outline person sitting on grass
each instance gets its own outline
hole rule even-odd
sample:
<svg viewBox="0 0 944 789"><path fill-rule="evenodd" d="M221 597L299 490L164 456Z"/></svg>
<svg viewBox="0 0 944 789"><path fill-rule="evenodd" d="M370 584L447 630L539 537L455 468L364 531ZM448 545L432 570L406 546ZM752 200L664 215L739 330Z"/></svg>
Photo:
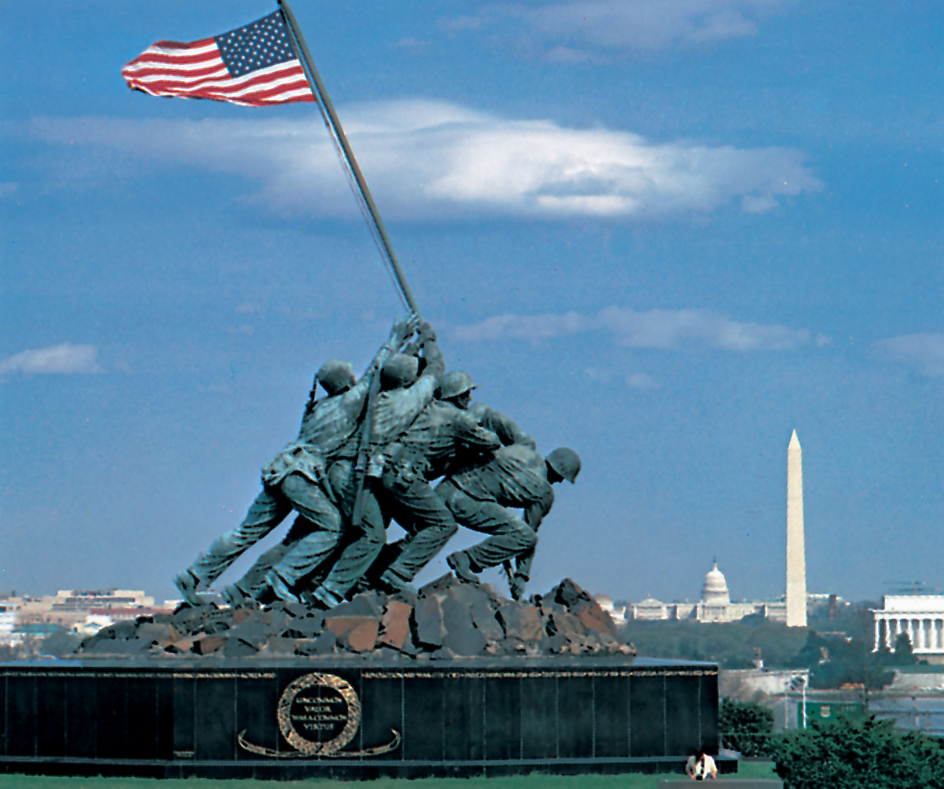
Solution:
<svg viewBox="0 0 944 789"><path fill-rule="evenodd" d="M704 751L700 751L690 756L687 761L685 769L688 776L694 780L714 780L717 773L717 767L714 760L709 754Z"/></svg>

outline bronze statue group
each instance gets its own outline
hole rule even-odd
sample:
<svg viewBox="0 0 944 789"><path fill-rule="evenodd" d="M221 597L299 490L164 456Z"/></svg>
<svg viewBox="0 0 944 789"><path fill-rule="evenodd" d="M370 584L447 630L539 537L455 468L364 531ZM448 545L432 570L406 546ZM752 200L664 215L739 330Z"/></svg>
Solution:
<svg viewBox="0 0 944 789"><path fill-rule="evenodd" d="M356 381L349 363L331 360L319 368L298 436L262 472L262 488L241 525L216 539L188 568L175 577L175 584L189 604L201 604L199 589L210 587L239 556L270 533L294 510L298 516L282 541L261 555L242 578L221 591L232 606L287 600L333 608L360 591L376 588L389 594L413 589L411 582L462 526L489 535L482 542L446 557L458 579L474 582L483 569L500 566L507 571L511 597L521 599L528 581L539 527L554 503L553 483L575 480L582 464L571 449L559 448L542 458L533 439L504 414L472 400L473 380L465 371L447 371L432 327L414 316L398 322L361 379ZM388 546L385 532L394 519L407 534ZM319 384L327 396L316 400Z"/></svg>

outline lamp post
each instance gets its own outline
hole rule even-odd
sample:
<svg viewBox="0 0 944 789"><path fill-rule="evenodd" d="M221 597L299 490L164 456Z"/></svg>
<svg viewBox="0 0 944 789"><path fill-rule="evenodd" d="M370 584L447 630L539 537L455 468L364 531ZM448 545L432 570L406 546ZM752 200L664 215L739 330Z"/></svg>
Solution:
<svg viewBox="0 0 944 789"><path fill-rule="evenodd" d="M795 692L798 690L802 692L802 727L804 730L807 726L807 678L803 676L796 676L787 682L785 688ZM808 675L812 677L812 672Z"/></svg>
<svg viewBox="0 0 944 789"><path fill-rule="evenodd" d="M803 729L807 729L807 682L803 680L802 685L802 689Z"/></svg>

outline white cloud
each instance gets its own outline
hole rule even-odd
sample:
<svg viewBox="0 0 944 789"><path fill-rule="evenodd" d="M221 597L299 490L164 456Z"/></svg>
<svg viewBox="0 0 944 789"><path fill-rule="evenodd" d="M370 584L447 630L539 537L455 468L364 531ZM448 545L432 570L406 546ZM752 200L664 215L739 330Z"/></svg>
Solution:
<svg viewBox="0 0 944 789"><path fill-rule="evenodd" d="M444 29L451 32L457 32L465 30L478 30L493 23L495 20L491 17L482 15L478 16L465 15L450 19L446 19L440 20L439 25Z"/></svg>
<svg viewBox="0 0 944 789"><path fill-rule="evenodd" d="M555 43L562 41L577 42L580 47L612 52L653 51L673 47L695 46L710 42L756 35L760 22L786 4L785 0L578 0L570 2L550 2L491 6L476 27L465 16L461 25L457 21L452 30L484 28L500 19L502 35L508 35L508 19L520 20L523 38L543 40L556 51Z"/></svg>
<svg viewBox="0 0 944 789"><path fill-rule="evenodd" d="M622 375L622 379L626 386L631 389L644 390L657 389L660 385L653 377L646 373L629 373ZM590 382L601 384L609 384L618 373L612 368L589 367L584 370L584 374Z"/></svg>
<svg viewBox="0 0 944 789"><path fill-rule="evenodd" d="M407 37L392 44L390 48L402 50L416 54L422 54L429 51L430 47L430 42L411 37Z"/></svg>
<svg viewBox="0 0 944 789"><path fill-rule="evenodd" d="M608 368L590 367L584 369L584 373L589 380L595 383L609 383L612 379L614 371Z"/></svg>
<svg viewBox="0 0 944 789"><path fill-rule="evenodd" d="M625 376L624 380L627 386L632 389L638 389L643 390L659 388L659 384L649 375L645 373L630 373Z"/></svg>
<svg viewBox="0 0 944 789"><path fill-rule="evenodd" d="M564 63L582 63L586 62L592 58L591 54L587 51L563 46L556 46L544 55L544 59L549 62Z"/></svg>
<svg viewBox="0 0 944 789"><path fill-rule="evenodd" d="M811 337L809 330L741 322L702 310L652 310L643 312L613 306L589 316L574 312L525 316L509 314L491 317L477 324L453 327L449 333L454 340L465 342L506 339L545 340L561 336L589 332L611 333L620 345L631 348L677 350L689 348L707 348L731 351L756 351L793 350L809 344Z"/></svg>
<svg viewBox="0 0 944 789"><path fill-rule="evenodd" d="M18 188L18 184L15 182L0 182L0 199L12 197L16 192Z"/></svg>
<svg viewBox="0 0 944 789"><path fill-rule="evenodd" d="M900 336L878 341L875 346L881 356L890 361L914 367L919 374L933 378L944 377L944 334L921 333Z"/></svg>
<svg viewBox="0 0 944 789"><path fill-rule="evenodd" d="M417 100L351 106L341 113L349 138L384 216L419 219L477 216L524 216L543 220L583 216L641 219L707 213L738 200L746 213L770 210L782 199L820 188L799 151L775 147L743 150L682 141L656 144L626 131L564 128L550 121L504 119L451 104ZM125 157L98 157L99 167L112 167L117 179L146 159L163 166L172 163L244 176L261 184L252 201L270 210L326 216L354 216L357 209L320 119L307 120L200 120L46 119L34 122L32 133L46 141L84 148L106 148Z"/></svg>
<svg viewBox="0 0 944 789"><path fill-rule="evenodd" d="M775 325L769 326L735 321L709 312L698 310L654 310L639 312L626 308L609 307L599 314L600 321L616 335L622 345L638 348L662 348L667 349L699 346L734 351L775 350L792 350L808 343L810 339L810 332L804 329L797 330Z"/></svg>
<svg viewBox="0 0 944 789"><path fill-rule="evenodd" d="M0 374L18 373L27 375L38 374L82 374L97 373L103 371L97 361L97 347L90 345L75 345L67 343L44 348L27 350L9 357L0 361Z"/></svg>

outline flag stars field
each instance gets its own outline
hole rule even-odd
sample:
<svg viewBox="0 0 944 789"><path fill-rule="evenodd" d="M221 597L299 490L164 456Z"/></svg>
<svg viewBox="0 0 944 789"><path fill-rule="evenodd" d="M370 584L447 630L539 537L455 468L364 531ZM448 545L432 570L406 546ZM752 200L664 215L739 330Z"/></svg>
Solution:
<svg viewBox="0 0 944 789"><path fill-rule="evenodd" d="M232 75L237 77L255 70L291 60L295 57L284 25L276 13L237 30L231 31L216 38L223 60Z"/></svg>

